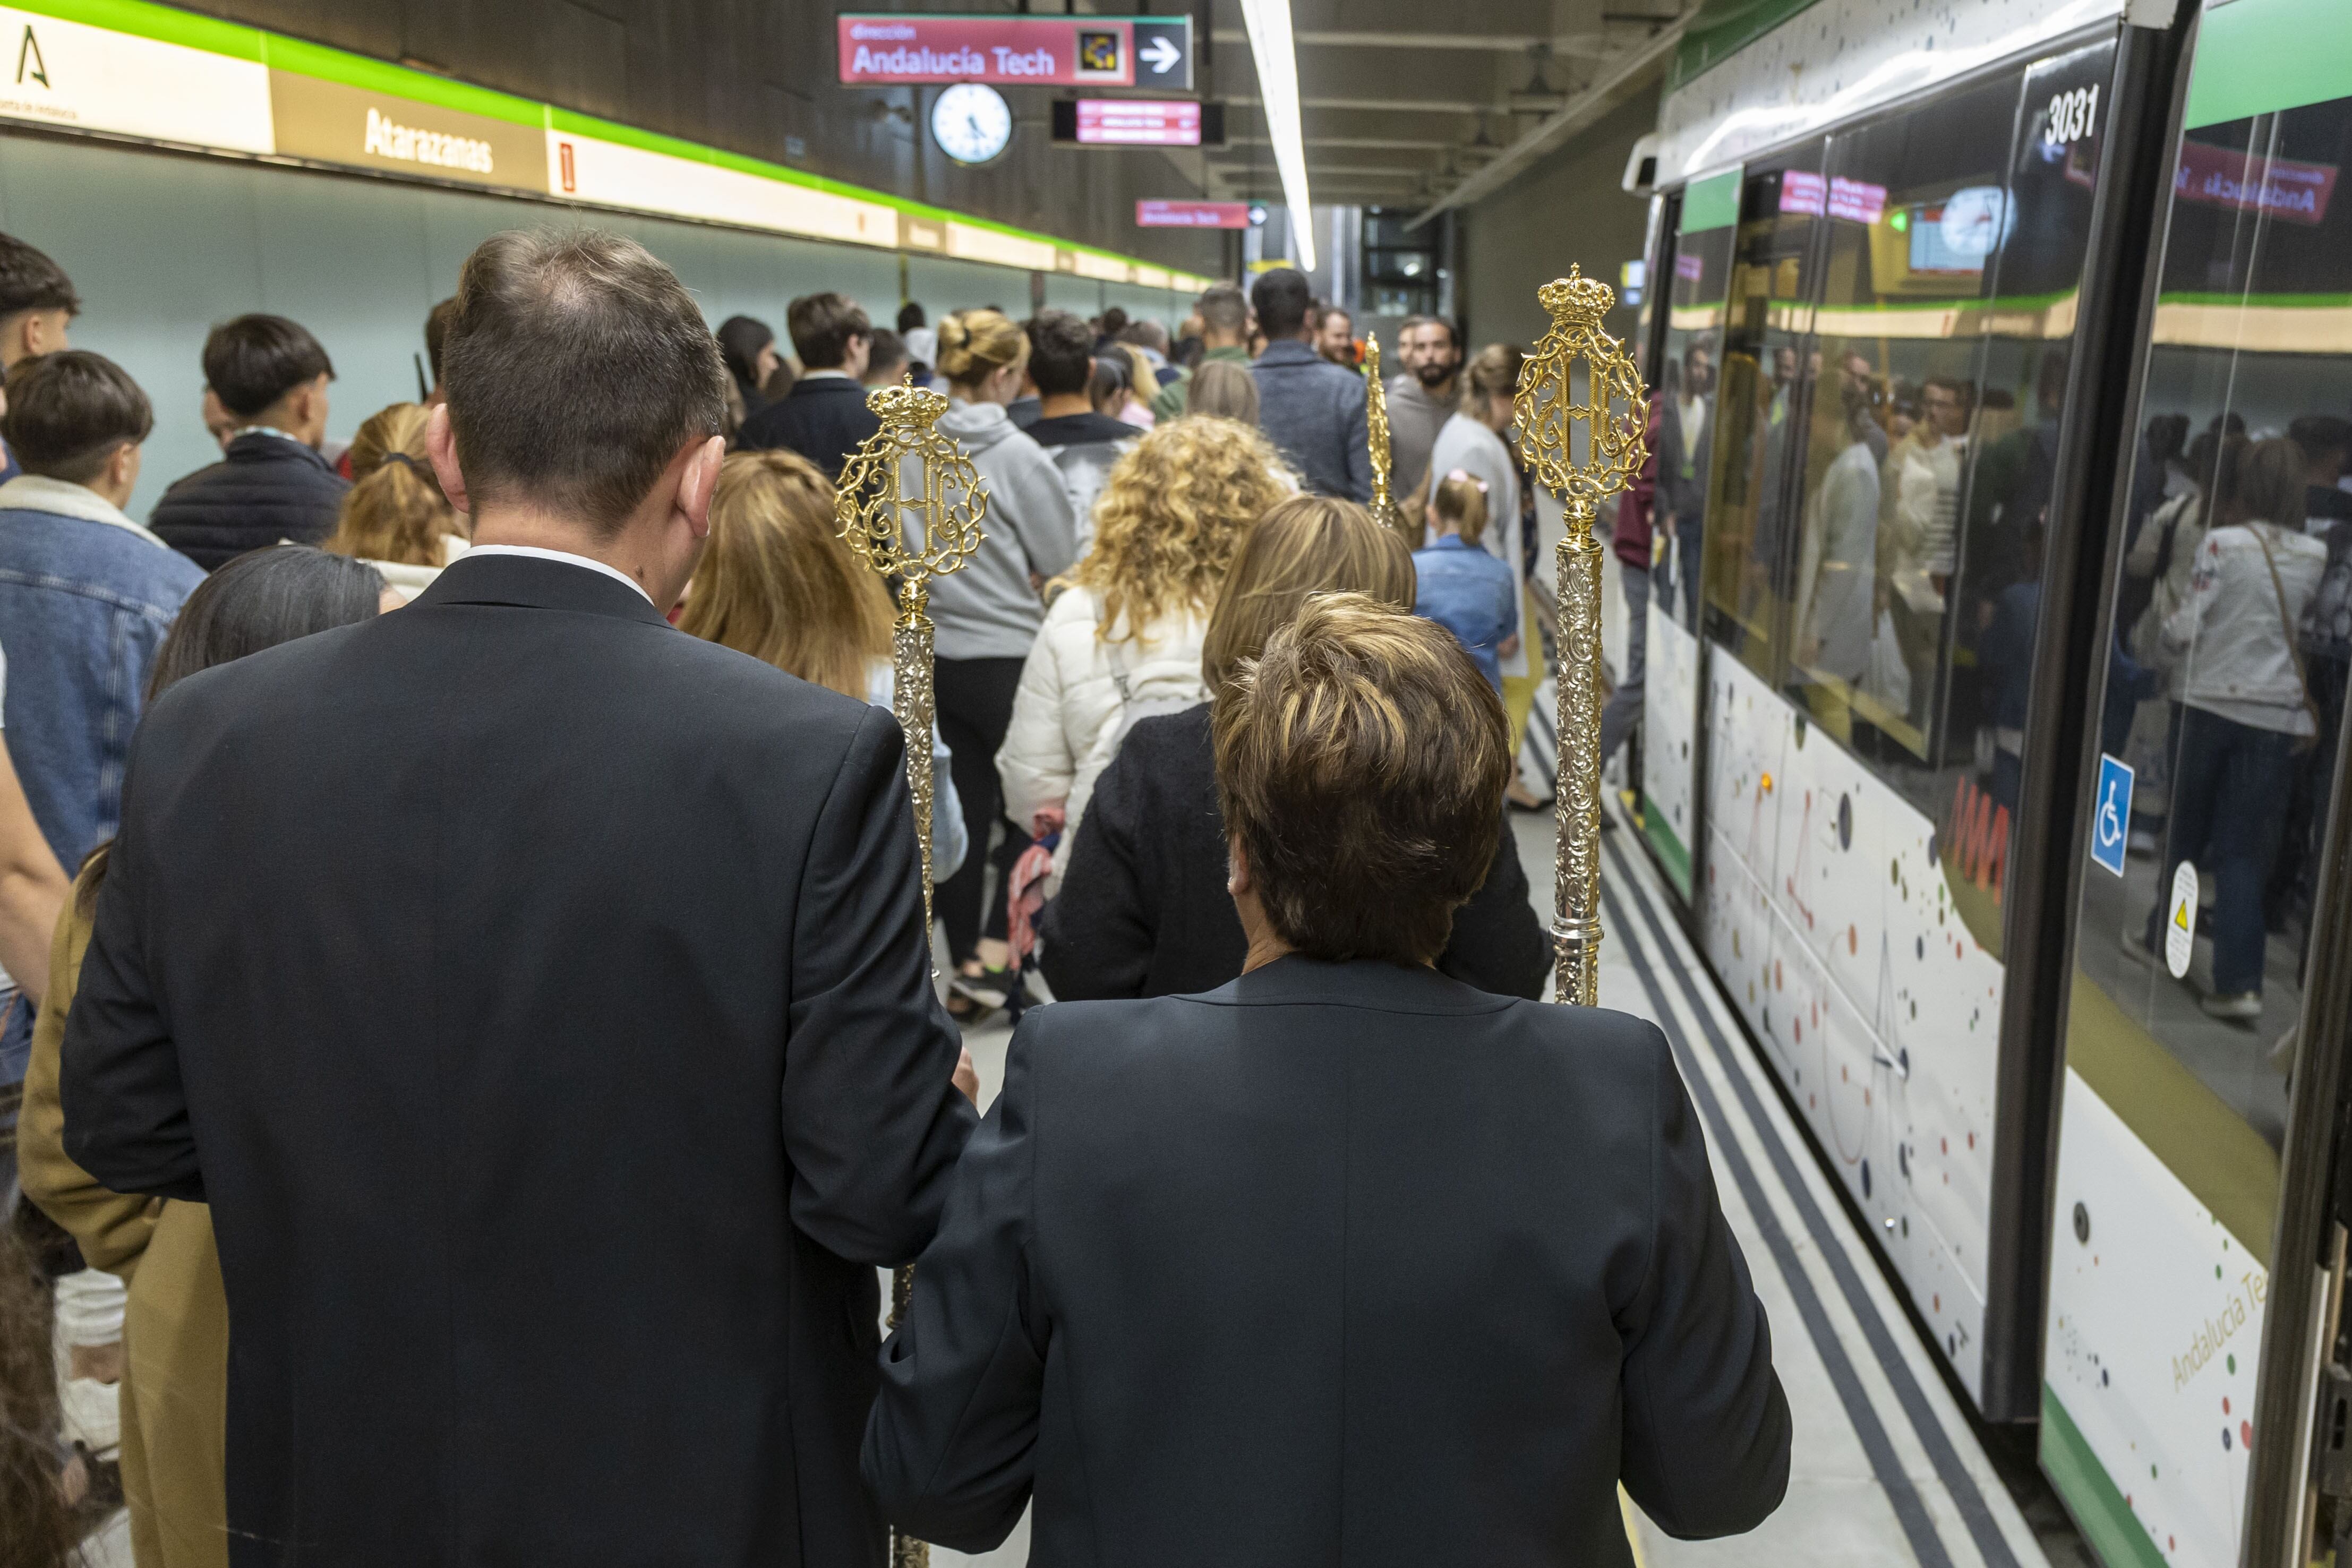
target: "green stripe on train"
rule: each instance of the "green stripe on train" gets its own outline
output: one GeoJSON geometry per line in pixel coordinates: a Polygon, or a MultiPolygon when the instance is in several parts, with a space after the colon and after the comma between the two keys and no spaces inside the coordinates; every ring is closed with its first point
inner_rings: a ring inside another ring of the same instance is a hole
{"type": "Polygon", "coordinates": [[[2042,1392],[2040,1455],[2042,1464],[2102,1563],[2109,1568],[2168,1568],[2167,1562],[2066,1412],[2054,1389],[2045,1383],[2042,1392]]]}

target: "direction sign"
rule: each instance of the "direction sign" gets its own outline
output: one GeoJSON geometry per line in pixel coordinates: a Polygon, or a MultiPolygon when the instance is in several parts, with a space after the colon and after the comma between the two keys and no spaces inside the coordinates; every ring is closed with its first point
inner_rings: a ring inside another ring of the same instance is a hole
{"type": "Polygon", "coordinates": [[[1251,208],[1246,203],[1187,200],[1146,199],[1138,201],[1136,222],[1139,227],[1161,227],[1244,229],[1251,225],[1251,208]]]}
{"type": "Polygon", "coordinates": [[[1190,91],[1193,84],[1193,36],[1190,16],[1014,16],[971,14],[945,16],[898,13],[844,13],[837,17],[838,80],[845,85],[873,86],[974,81],[999,85],[1131,87],[1190,91]]]}

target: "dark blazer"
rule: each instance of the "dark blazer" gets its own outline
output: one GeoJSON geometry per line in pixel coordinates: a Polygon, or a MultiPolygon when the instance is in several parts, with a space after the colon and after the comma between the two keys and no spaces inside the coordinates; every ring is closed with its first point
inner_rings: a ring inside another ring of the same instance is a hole
{"type": "MultiPolygon", "coordinates": [[[[1227,889],[1227,843],[1215,787],[1208,704],[1138,721],[1095,786],[1059,893],[1042,914],[1042,967],[1055,997],[1066,1001],[1182,994],[1211,989],[1240,975],[1247,945],[1227,889]]],[[[1484,884],[1457,915],[1438,970],[1481,991],[1540,998],[1554,959],[1549,939],[1529,902],[1529,888],[1507,821],[1498,806],[1498,849],[1484,884]]]]}
{"type": "Polygon", "coordinates": [[[252,431],[231,441],[220,461],[177,479],[156,503],[149,519],[152,531],[208,571],[249,550],[274,546],[284,540],[318,545],[332,534],[349,485],[317,450],[287,437],[252,431]]]}
{"type": "Polygon", "coordinates": [[[1026,1014],[1012,1043],[1003,1091],[959,1166],[939,1235],[917,1264],[912,1311],[884,1348],[883,1388],[866,1434],[865,1471],[888,1515],[917,1536],[970,1552],[1000,1542],[1030,1500],[1033,1564],[1346,1564],[1350,1568],[1631,1564],[1616,1484],[1670,1533],[1706,1537],[1749,1530],[1778,1506],[1787,1481],[1790,1416],[1771,1364],[1768,1322],[1717,1200],[1700,1126],[1660,1030],[1625,1014],[1493,998],[1432,973],[1373,962],[1334,966],[1289,956],[1201,997],[1047,1006],[1026,1014]]]}
{"type": "Polygon", "coordinates": [[[1271,343],[1251,367],[1260,392],[1260,426],[1313,493],[1366,502],[1373,493],[1368,444],[1368,393],[1364,377],[1322,358],[1302,340],[1286,340],[1271,343]]]}
{"type": "Polygon", "coordinates": [[[804,456],[835,480],[856,447],[879,429],[879,420],[866,406],[867,389],[853,380],[829,376],[796,381],[789,393],[748,418],[736,438],[739,449],[787,449],[804,456]]]}
{"type": "Polygon", "coordinates": [[[405,610],[257,653],[178,684],[146,717],[61,1062],[67,1152],[110,1188],[210,1202],[232,1320],[226,1475],[234,1563],[881,1564],[884,1528],[856,1477],[856,1442],[875,1385],[878,1265],[908,1260],[928,1240],[974,1112],[950,1082],[960,1045],[931,989],[900,731],[888,715],[676,631],[632,588],[565,562],[479,556],[456,564],[405,610]]]}

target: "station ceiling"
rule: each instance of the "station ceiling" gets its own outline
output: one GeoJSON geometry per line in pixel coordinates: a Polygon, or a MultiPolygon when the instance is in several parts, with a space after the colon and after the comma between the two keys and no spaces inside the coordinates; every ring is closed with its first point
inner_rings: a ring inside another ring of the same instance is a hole
{"type": "MultiPolygon", "coordinates": [[[[1291,0],[1309,183],[1317,203],[1427,206],[1559,116],[1605,109],[1595,98],[1624,90],[1628,66],[1664,57],[1660,46],[1696,6],[1696,0],[1483,0],[1446,6],[1422,0],[1291,0]]],[[[1227,102],[1228,144],[1202,158],[1210,194],[1226,199],[1278,200],[1281,189],[1255,93],[1255,74],[1239,0],[1213,0],[1213,92],[1227,102]]]]}

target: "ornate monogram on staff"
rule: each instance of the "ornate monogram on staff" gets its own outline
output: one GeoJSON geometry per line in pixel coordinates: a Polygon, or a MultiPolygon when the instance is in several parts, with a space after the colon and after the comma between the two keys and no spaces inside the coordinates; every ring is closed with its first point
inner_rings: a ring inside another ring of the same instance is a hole
{"type": "MultiPolygon", "coordinates": [[[[876,390],[866,400],[881,423],[844,465],[835,507],[844,540],[896,590],[899,612],[893,629],[894,712],[906,736],[906,762],[923,869],[925,944],[930,941],[932,893],[934,627],[927,612],[929,581],[959,570],[981,544],[988,495],[961,444],[935,429],[949,400],[909,383],[876,390]]],[[[927,1543],[894,1531],[890,1544],[893,1568],[920,1568],[929,1562],[927,1543]]],[[[895,1327],[906,1310],[911,1291],[912,1268],[899,1268],[893,1277],[891,1324],[895,1327]]]]}
{"type": "Polygon", "coordinates": [[[1558,548],[1558,732],[1556,920],[1559,999],[1581,1005],[1596,1005],[1600,919],[1601,545],[1592,535],[1601,502],[1628,487],[1644,461],[1645,391],[1632,358],[1601,326],[1615,293],[1572,266],[1570,276],[1542,287],[1538,296],[1552,324],[1522,370],[1514,412],[1521,455],[1530,473],[1563,504],[1567,535],[1558,548]],[[1580,362],[1584,402],[1575,401],[1580,362]]]}

